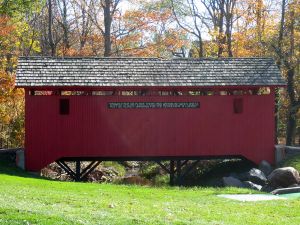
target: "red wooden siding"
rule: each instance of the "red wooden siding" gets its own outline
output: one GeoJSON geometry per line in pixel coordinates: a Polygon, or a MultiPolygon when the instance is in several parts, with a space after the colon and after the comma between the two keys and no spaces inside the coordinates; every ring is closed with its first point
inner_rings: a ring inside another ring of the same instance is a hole
{"type": "Polygon", "coordinates": [[[62,157],[140,157],[149,156],[153,157],[168,156],[211,156],[242,155],[257,163],[264,159],[272,163],[274,159],[274,91],[269,95],[215,96],[32,96],[26,95],[26,169],[33,171],[39,170],[48,164],[62,157]],[[200,102],[200,108],[194,109],[173,108],[169,109],[108,109],[107,102],[200,102]],[[61,98],[68,98],[70,106],[69,115],[60,115],[59,104],[61,98]]]}

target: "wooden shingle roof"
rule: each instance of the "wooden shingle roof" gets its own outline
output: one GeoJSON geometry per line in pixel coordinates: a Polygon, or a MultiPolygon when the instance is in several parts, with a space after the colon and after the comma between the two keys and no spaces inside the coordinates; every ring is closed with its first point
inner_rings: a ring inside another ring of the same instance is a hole
{"type": "Polygon", "coordinates": [[[167,60],[155,58],[75,58],[71,57],[65,58],[39,57],[20,57],[17,70],[16,86],[21,87],[39,87],[43,86],[52,87],[73,86],[114,87],[118,86],[127,87],[141,86],[180,87],[191,86],[195,87],[200,86],[278,86],[285,85],[285,82],[281,76],[280,72],[273,59],[269,58],[232,58],[212,59],[208,58],[198,59],[177,59],[167,60]]]}

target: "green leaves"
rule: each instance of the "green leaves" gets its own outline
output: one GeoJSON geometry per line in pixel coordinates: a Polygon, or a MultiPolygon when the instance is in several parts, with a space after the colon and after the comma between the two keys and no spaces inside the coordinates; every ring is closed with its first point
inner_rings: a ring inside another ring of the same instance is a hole
{"type": "Polygon", "coordinates": [[[36,4],[38,2],[44,2],[40,0],[0,0],[0,15],[4,15],[9,16],[11,17],[16,15],[22,13],[22,14],[30,12],[36,4]]]}

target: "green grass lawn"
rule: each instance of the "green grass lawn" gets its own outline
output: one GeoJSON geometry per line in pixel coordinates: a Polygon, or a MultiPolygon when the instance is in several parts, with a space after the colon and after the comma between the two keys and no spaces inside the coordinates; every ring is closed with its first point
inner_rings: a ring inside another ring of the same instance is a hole
{"type": "Polygon", "coordinates": [[[240,202],[217,197],[216,194],[237,193],[251,193],[251,190],[228,188],[224,189],[204,188],[161,188],[104,184],[80,183],[52,181],[35,177],[6,164],[0,161],[0,224],[120,224],[231,224],[300,224],[300,200],[283,200],[259,202],[240,202]]]}
{"type": "Polygon", "coordinates": [[[282,166],[289,166],[293,167],[299,171],[300,171],[300,155],[295,155],[295,156],[288,158],[282,162],[282,166]]]}

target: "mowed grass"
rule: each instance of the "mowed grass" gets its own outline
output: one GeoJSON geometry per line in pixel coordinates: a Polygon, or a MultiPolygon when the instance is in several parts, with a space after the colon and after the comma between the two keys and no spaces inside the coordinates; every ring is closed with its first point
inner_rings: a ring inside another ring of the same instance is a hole
{"type": "Polygon", "coordinates": [[[228,188],[224,189],[204,188],[161,188],[104,184],[64,182],[45,180],[28,174],[2,162],[0,166],[0,224],[126,224],[231,224],[300,224],[300,200],[286,200],[255,202],[242,202],[225,199],[216,196],[217,194],[234,193],[251,193],[251,190],[228,188]]]}
{"type": "Polygon", "coordinates": [[[299,171],[300,171],[300,154],[298,155],[296,155],[292,157],[286,159],[282,164],[282,166],[289,166],[293,167],[299,171]]]}

